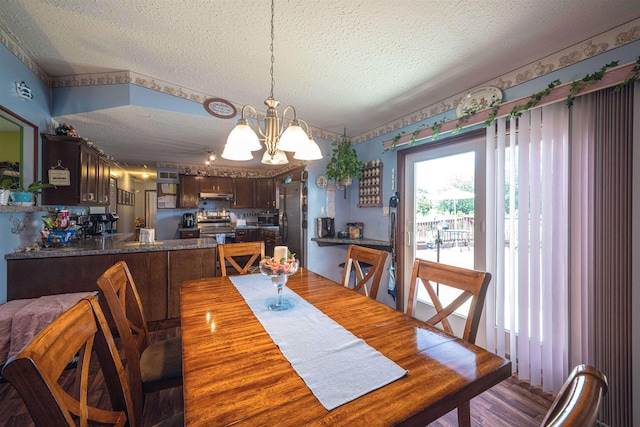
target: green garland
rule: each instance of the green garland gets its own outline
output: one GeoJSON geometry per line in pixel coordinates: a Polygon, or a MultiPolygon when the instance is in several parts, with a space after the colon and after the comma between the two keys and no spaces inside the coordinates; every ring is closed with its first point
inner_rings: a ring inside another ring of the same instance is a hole
{"type": "MultiPolygon", "coordinates": [[[[568,97],[567,95],[566,103],[569,108],[572,106],[576,96],[580,92],[586,87],[602,79],[608,69],[618,66],[619,61],[613,61],[602,67],[597,71],[592,74],[587,74],[584,78],[572,82],[568,97]]],[[[511,117],[520,117],[524,111],[531,109],[536,105],[554,89],[561,84],[561,80],[555,80],[549,84],[547,88],[539,92],[532,94],[528,102],[523,105],[515,105],[508,116],[511,117]]],[[[639,57],[626,80],[615,86],[613,91],[618,91],[630,84],[640,80],[640,57],[639,57]]],[[[463,115],[459,119],[451,133],[454,135],[458,134],[462,129],[462,125],[468,122],[471,116],[475,115],[479,111],[479,107],[468,107],[463,110],[463,115]]],[[[484,123],[486,127],[490,126],[496,118],[503,100],[496,99],[488,106],[492,109],[484,123]]],[[[446,122],[446,117],[431,126],[434,141],[440,135],[442,124],[446,122]]],[[[391,151],[395,149],[398,141],[406,133],[402,131],[392,138],[392,144],[383,151],[391,151]]],[[[416,138],[418,134],[426,125],[422,124],[412,134],[413,136],[408,143],[412,145],[418,142],[416,138]]]]}
{"type": "Polygon", "coordinates": [[[601,80],[605,74],[605,73],[608,68],[612,68],[618,66],[619,61],[612,61],[611,63],[607,64],[602,67],[598,71],[591,74],[587,74],[583,79],[574,81],[571,85],[570,92],[566,99],[566,103],[569,108],[573,107],[574,100],[577,94],[585,87],[591,85],[597,81],[601,80]]]}
{"type": "Polygon", "coordinates": [[[639,80],[640,78],[640,56],[639,58],[635,64],[636,64],[632,69],[629,76],[626,80],[615,86],[614,91],[619,91],[628,85],[639,80]]]}
{"type": "Polygon", "coordinates": [[[554,88],[561,84],[561,80],[555,80],[549,84],[547,88],[543,90],[532,95],[527,103],[523,105],[515,105],[509,115],[509,117],[520,117],[522,114],[522,112],[530,109],[539,103],[541,99],[548,95],[554,88]]]}

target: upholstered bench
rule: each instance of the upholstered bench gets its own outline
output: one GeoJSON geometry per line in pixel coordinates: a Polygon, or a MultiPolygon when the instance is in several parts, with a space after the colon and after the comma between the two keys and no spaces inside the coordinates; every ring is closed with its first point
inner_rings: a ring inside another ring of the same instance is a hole
{"type": "Polygon", "coordinates": [[[97,292],[80,292],[63,294],[49,295],[31,299],[12,300],[0,305],[0,368],[12,356],[17,353],[28,343],[46,326],[61,314],[83,298],[90,295],[97,295],[97,292]]]}

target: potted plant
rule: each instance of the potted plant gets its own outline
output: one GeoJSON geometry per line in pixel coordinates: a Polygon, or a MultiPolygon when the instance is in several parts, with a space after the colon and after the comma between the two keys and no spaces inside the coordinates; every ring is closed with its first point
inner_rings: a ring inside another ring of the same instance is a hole
{"type": "Polygon", "coordinates": [[[55,188],[55,186],[51,184],[40,181],[35,181],[26,188],[20,187],[16,191],[11,191],[10,195],[13,202],[21,205],[30,206],[34,204],[34,196],[41,194],[43,189],[50,188],[55,188]]]}
{"type": "Polygon", "coordinates": [[[359,161],[356,150],[351,147],[351,142],[345,138],[341,141],[336,141],[332,143],[333,149],[331,159],[326,169],[327,177],[337,182],[342,181],[345,187],[351,185],[353,178],[361,178],[362,173],[365,163],[359,161]]]}
{"type": "Polygon", "coordinates": [[[0,205],[7,205],[9,200],[10,192],[16,190],[19,186],[19,164],[6,161],[0,162],[0,205]]]}

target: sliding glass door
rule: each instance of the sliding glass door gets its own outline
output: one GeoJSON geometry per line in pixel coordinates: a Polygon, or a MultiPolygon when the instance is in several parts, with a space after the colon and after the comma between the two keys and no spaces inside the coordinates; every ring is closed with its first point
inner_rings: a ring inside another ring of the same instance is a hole
{"type": "MultiPolygon", "coordinates": [[[[403,265],[405,307],[407,301],[413,261],[417,258],[473,269],[484,269],[485,221],[484,215],[485,151],[485,137],[463,141],[450,145],[442,144],[431,149],[427,143],[424,148],[406,156],[405,169],[406,197],[404,197],[404,235],[402,239],[405,246],[403,265]]],[[[417,318],[422,311],[426,315],[431,308],[424,302],[429,300],[424,289],[420,289],[418,295],[417,318]]],[[[455,292],[448,297],[449,289],[440,285],[438,291],[444,302],[455,297],[455,292]]]]}

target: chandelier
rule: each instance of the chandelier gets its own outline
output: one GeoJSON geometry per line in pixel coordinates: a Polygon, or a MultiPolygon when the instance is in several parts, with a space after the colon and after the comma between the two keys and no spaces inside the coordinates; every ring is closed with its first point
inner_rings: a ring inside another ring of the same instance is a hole
{"type": "Polygon", "coordinates": [[[261,163],[266,164],[279,165],[288,163],[286,151],[295,153],[294,158],[300,160],[316,160],[322,158],[319,147],[312,137],[309,127],[305,121],[297,118],[295,108],[289,105],[284,110],[280,119],[276,107],[280,104],[273,97],[275,83],[274,76],[274,0],[271,0],[271,65],[270,69],[271,83],[271,91],[269,97],[263,103],[268,107],[264,121],[264,128],[258,119],[255,126],[260,134],[260,139],[253,127],[253,123],[244,115],[247,110],[252,110],[254,116],[258,118],[258,114],[255,108],[250,105],[242,106],[241,117],[229,135],[221,156],[225,159],[239,161],[251,160],[254,155],[250,152],[262,149],[260,141],[264,142],[266,148],[261,163]],[[288,127],[284,130],[285,115],[290,110],[294,115],[288,127]],[[303,124],[306,130],[301,129],[303,124]]]}

